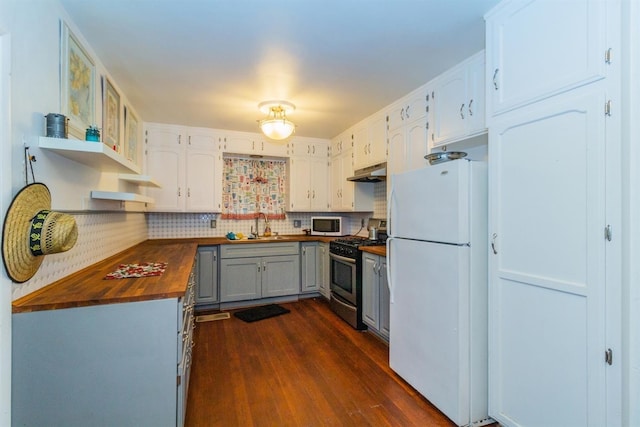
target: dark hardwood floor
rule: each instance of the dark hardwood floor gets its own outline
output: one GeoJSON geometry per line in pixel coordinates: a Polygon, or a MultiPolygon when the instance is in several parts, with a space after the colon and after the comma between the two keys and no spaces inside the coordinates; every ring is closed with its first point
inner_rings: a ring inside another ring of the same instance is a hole
{"type": "Polygon", "coordinates": [[[187,408],[186,423],[187,427],[206,426],[450,426],[455,425],[392,371],[388,365],[388,346],[370,333],[356,331],[331,312],[326,302],[321,299],[310,299],[282,305],[292,313],[252,323],[245,323],[232,315],[229,319],[198,323],[195,332],[195,345],[187,408]]]}

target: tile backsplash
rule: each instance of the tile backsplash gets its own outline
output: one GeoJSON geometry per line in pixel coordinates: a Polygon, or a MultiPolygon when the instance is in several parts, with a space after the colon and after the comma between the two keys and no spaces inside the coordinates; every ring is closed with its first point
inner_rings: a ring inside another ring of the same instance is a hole
{"type": "Polygon", "coordinates": [[[27,282],[19,284],[13,282],[12,299],[16,299],[33,292],[55,281],[91,265],[147,239],[147,222],[144,213],[80,213],[74,215],[78,229],[78,239],[74,247],[68,251],[56,254],[46,255],[37,273],[27,282]]]}

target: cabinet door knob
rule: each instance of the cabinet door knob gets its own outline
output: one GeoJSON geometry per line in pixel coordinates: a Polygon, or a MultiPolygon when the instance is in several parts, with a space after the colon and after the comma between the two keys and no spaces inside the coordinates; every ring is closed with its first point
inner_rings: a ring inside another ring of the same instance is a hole
{"type": "Polygon", "coordinates": [[[499,72],[499,68],[496,68],[494,72],[493,79],[493,83],[495,90],[499,90],[498,89],[497,77],[499,72]]]}
{"type": "Polygon", "coordinates": [[[473,115],[472,106],[473,100],[472,98],[469,102],[468,111],[469,116],[472,116],[473,115]]]}
{"type": "Polygon", "coordinates": [[[465,104],[463,104],[465,103],[461,104],[460,111],[459,111],[461,119],[464,119],[465,118],[463,110],[464,110],[465,104]]]}

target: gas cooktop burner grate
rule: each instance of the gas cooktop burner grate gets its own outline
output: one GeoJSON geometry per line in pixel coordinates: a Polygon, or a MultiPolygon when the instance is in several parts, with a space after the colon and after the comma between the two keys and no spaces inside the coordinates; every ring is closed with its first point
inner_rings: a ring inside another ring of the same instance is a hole
{"type": "Polygon", "coordinates": [[[386,245],[386,239],[371,240],[365,237],[355,236],[346,237],[340,238],[333,240],[334,243],[356,247],[361,246],[365,246],[386,245]]]}

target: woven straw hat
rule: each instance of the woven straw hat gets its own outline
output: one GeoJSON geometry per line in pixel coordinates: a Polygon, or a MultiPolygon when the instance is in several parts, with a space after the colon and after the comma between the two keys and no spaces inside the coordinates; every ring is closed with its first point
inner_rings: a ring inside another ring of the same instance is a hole
{"type": "Polygon", "coordinates": [[[3,228],[2,247],[2,254],[4,265],[8,275],[14,282],[22,283],[30,279],[37,271],[46,255],[67,251],[73,247],[77,239],[77,226],[74,218],[70,215],[50,210],[51,206],[51,196],[48,188],[43,183],[32,183],[20,190],[11,203],[7,212],[3,228]]]}

